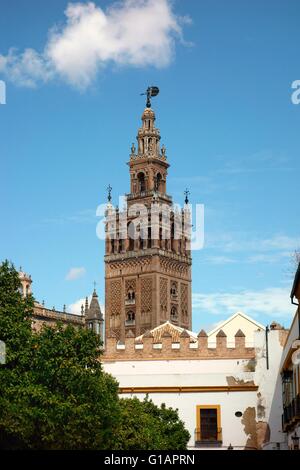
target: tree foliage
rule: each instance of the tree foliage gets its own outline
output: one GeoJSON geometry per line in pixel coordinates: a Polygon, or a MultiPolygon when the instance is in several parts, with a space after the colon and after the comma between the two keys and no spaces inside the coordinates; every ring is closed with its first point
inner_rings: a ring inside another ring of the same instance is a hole
{"type": "Polygon", "coordinates": [[[6,364],[0,366],[0,447],[10,449],[142,449],[185,449],[189,438],[189,434],[180,420],[176,411],[163,405],[159,408],[152,401],[146,400],[142,403],[137,398],[121,400],[118,396],[118,384],[112,376],[104,372],[99,358],[101,353],[98,337],[90,330],[57,324],[56,328],[46,326],[37,334],[31,329],[31,318],[34,306],[33,296],[22,298],[18,274],[12,265],[6,261],[0,267],[0,339],[6,343],[6,364]]]}
{"type": "Polygon", "coordinates": [[[97,336],[87,329],[77,329],[72,326],[64,327],[58,324],[56,328],[44,327],[38,335],[33,332],[31,326],[31,316],[34,304],[31,296],[25,299],[21,295],[18,274],[6,261],[0,268],[0,339],[6,343],[6,364],[0,367],[0,447],[40,449],[104,449],[111,445],[119,417],[118,383],[103,371],[99,358],[100,350],[97,336]]]}
{"type": "Polygon", "coordinates": [[[121,420],[116,438],[116,442],[115,449],[124,450],[185,450],[190,436],[189,432],[185,429],[184,424],[179,418],[178,411],[167,407],[163,404],[159,407],[146,397],[143,402],[135,398],[120,400],[121,408],[121,420]]]}

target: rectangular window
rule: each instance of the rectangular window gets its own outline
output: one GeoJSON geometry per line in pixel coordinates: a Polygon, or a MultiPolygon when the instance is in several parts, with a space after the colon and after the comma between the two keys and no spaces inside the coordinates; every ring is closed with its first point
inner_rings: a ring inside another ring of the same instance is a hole
{"type": "Polygon", "coordinates": [[[198,405],[197,408],[197,416],[196,421],[197,423],[195,440],[198,444],[207,442],[214,443],[222,443],[221,421],[220,410],[220,405],[198,405]]]}
{"type": "Polygon", "coordinates": [[[216,407],[211,409],[201,409],[200,412],[200,431],[202,440],[211,440],[209,441],[217,440],[218,429],[217,424],[217,411],[216,407]]]}

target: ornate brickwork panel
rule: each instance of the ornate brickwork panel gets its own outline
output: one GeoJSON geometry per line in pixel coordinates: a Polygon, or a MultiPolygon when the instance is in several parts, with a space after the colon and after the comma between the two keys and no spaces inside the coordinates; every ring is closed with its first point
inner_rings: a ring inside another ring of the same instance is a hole
{"type": "Polygon", "coordinates": [[[125,294],[126,296],[128,292],[133,291],[135,294],[136,292],[136,279],[129,279],[125,281],[125,294]]]}
{"type": "Polygon", "coordinates": [[[147,331],[149,331],[151,329],[151,325],[149,324],[150,325],[146,325],[142,327],[141,328],[140,333],[143,334],[147,331]]]}
{"type": "Polygon", "coordinates": [[[121,280],[119,279],[117,280],[112,280],[110,283],[110,291],[109,295],[110,305],[110,314],[113,315],[120,315],[121,311],[121,280]]]}
{"type": "Polygon", "coordinates": [[[159,285],[160,289],[160,310],[161,318],[163,319],[167,319],[167,315],[168,297],[168,281],[166,278],[160,277],[159,285]]]}
{"type": "Polygon", "coordinates": [[[181,310],[182,320],[184,323],[188,323],[188,287],[186,284],[182,283],[180,285],[180,302],[181,310]]]}
{"type": "Polygon", "coordinates": [[[112,327],[111,332],[115,337],[117,342],[120,338],[120,330],[118,329],[113,328],[112,327]]]}
{"type": "Polygon", "coordinates": [[[141,279],[141,316],[142,316],[141,320],[142,324],[150,324],[151,322],[152,302],[153,280],[151,277],[144,277],[142,278],[141,279]]]}
{"type": "Polygon", "coordinates": [[[107,267],[109,271],[109,272],[114,273],[122,274],[123,275],[130,274],[134,272],[140,272],[147,268],[150,264],[152,259],[148,258],[139,258],[141,259],[134,258],[130,258],[123,261],[114,262],[110,262],[108,266],[107,267]]]}
{"type": "Polygon", "coordinates": [[[188,264],[180,262],[181,261],[171,260],[173,259],[162,258],[161,261],[161,266],[166,273],[172,275],[181,275],[186,276],[188,275],[190,270],[190,266],[188,264]]]}

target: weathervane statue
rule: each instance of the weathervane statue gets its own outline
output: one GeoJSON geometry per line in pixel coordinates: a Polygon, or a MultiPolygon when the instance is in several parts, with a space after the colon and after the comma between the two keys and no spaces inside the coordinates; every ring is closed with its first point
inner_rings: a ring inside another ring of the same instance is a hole
{"type": "Polygon", "coordinates": [[[148,87],[146,92],[141,94],[141,96],[144,95],[148,96],[147,97],[146,106],[147,108],[151,108],[151,97],[154,97],[158,95],[159,93],[159,88],[155,86],[150,86],[152,87],[148,87]]]}
{"type": "Polygon", "coordinates": [[[112,198],[111,196],[112,188],[110,184],[109,185],[107,188],[108,195],[107,198],[109,203],[110,203],[112,198]]]}

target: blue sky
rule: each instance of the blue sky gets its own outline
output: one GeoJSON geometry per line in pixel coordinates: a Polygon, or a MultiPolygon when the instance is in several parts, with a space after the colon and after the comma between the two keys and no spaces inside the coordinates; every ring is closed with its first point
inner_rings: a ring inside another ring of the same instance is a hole
{"type": "Polygon", "coordinates": [[[153,105],[170,165],[167,190],[179,204],[183,202],[183,190],[188,187],[191,193],[191,203],[205,204],[205,249],[193,253],[193,329],[207,328],[239,310],[266,324],[274,319],[288,326],[293,312],[289,299],[292,280],[290,254],[300,247],[299,192],[299,145],[300,105],[291,104],[292,82],[300,78],[299,44],[300,5],[298,1],[196,0],[173,1],[159,0],[123,2],[96,1],[94,5],[72,3],[68,11],[68,26],[65,13],[67,2],[59,0],[49,2],[10,0],[2,0],[0,10],[0,80],[6,80],[8,104],[0,106],[1,212],[0,259],[8,258],[32,275],[35,296],[52,308],[74,304],[92,291],[95,279],[100,297],[104,302],[104,244],[96,236],[96,206],[105,201],[105,188],[111,183],[115,204],[119,195],[129,191],[128,156],[139,126],[145,98],[138,95],[153,83],[161,88],[153,105]],[[72,275],[67,276],[72,268],[84,268],[72,275]],[[84,30],[84,20],[94,18],[92,22],[84,30]],[[89,36],[91,28],[95,28],[94,42],[89,36]],[[106,23],[105,30],[98,31],[103,19],[106,23]]]}

